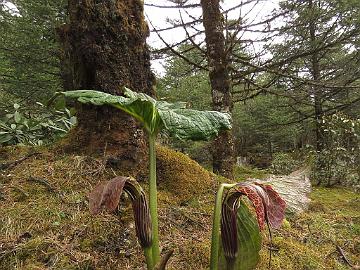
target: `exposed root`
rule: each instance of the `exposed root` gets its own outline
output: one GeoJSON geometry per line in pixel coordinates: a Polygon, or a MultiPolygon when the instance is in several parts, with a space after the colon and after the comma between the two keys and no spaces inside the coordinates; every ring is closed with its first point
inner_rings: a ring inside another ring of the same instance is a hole
{"type": "Polygon", "coordinates": [[[21,158],[14,161],[12,161],[4,163],[0,163],[0,170],[10,169],[14,167],[22,162],[35,155],[41,154],[37,152],[34,153],[31,153],[21,158]]]}
{"type": "Polygon", "coordinates": [[[165,254],[161,259],[157,266],[154,268],[157,270],[165,270],[166,268],[166,266],[168,262],[174,251],[173,249],[171,250],[170,250],[166,253],[165,254]]]}

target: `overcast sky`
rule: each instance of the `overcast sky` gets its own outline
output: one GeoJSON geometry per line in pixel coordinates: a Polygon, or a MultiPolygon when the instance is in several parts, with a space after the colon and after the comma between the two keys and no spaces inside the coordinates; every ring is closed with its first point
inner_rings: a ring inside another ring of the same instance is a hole
{"type": "MultiPolygon", "coordinates": [[[[249,23],[254,23],[262,21],[268,16],[274,8],[278,7],[279,0],[259,0],[245,5],[228,13],[229,19],[236,19],[240,16],[249,23]]],[[[179,9],[175,8],[160,8],[147,6],[145,5],[145,12],[146,20],[148,20],[150,29],[153,29],[153,26],[159,29],[166,28],[172,25],[166,21],[170,20],[176,20],[180,21],[179,9]]],[[[160,32],[163,39],[167,41],[169,44],[173,44],[186,38],[186,31],[181,27],[178,28],[160,32]]],[[[150,46],[157,48],[165,47],[163,43],[155,32],[151,32],[150,36],[147,41],[150,46]]],[[[249,2],[245,0],[224,0],[221,4],[222,10],[227,10],[242,3],[249,2]]],[[[162,66],[165,61],[153,61],[152,64],[153,69],[159,74],[163,74],[164,70],[162,66]]],[[[165,0],[145,0],[145,4],[167,5],[175,5],[165,0]]],[[[185,9],[193,17],[197,18],[202,15],[200,7],[195,9],[185,9]]],[[[260,38],[260,36],[251,32],[244,32],[242,38],[254,40],[260,38]]],[[[193,20],[183,10],[181,15],[185,23],[193,20]]],[[[201,23],[198,23],[195,28],[202,30],[203,28],[201,23]]],[[[196,32],[188,27],[189,34],[195,33],[196,32]]],[[[193,3],[198,3],[201,1],[190,1],[193,3]]],[[[199,36],[198,40],[203,39],[203,36],[199,36]]],[[[259,48],[254,48],[261,50],[260,46],[259,48]]],[[[256,28],[261,28],[261,26],[256,28]]]]}

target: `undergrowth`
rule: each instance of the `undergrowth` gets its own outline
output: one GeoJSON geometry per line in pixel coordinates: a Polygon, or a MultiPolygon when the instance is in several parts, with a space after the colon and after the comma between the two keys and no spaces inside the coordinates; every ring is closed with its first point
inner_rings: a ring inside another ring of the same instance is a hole
{"type": "MultiPolygon", "coordinates": [[[[127,200],[122,199],[119,216],[104,214],[94,217],[89,215],[87,193],[100,181],[109,179],[120,172],[107,168],[102,160],[84,156],[60,155],[43,148],[36,150],[41,153],[30,157],[12,168],[2,170],[0,174],[0,269],[145,269],[145,262],[134,232],[131,207],[127,200]]],[[[336,247],[340,247],[348,259],[355,264],[360,264],[360,195],[341,188],[314,188],[311,197],[312,201],[309,211],[298,216],[289,217],[282,229],[274,233],[271,269],[349,269],[336,247]]],[[[214,192],[218,183],[213,175],[202,169],[199,165],[180,153],[162,147],[158,148],[159,182],[160,187],[159,198],[160,234],[164,250],[174,248],[175,252],[170,261],[168,269],[208,269],[210,249],[210,237],[214,192]],[[170,180],[174,175],[177,181],[170,180]],[[201,189],[203,181],[205,188],[201,189]]],[[[29,152],[28,148],[11,147],[0,149],[0,164],[25,156],[29,152]]],[[[244,180],[249,177],[260,178],[265,175],[264,171],[242,168],[237,170],[237,179],[244,180]]],[[[269,242],[264,240],[260,263],[258,269],[268,269],[269,242]]]]}

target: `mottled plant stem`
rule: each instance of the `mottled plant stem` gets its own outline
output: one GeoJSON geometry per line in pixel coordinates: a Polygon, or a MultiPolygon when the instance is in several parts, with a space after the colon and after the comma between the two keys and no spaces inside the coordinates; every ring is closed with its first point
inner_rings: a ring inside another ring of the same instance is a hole
{"type": "Polygon", "coordinates": [[[210,270],[217,270],[218,268],[218,258],[219,242],[220,238],[219,235],[221,220],[222,199],[223,195],[224,189],[229,189],[235,186],[237,184],[228,184],[222,183],[224,184],[221,184],[217,192],[213,217],[212,237],[211,246],[210,268],[210,270]]]}

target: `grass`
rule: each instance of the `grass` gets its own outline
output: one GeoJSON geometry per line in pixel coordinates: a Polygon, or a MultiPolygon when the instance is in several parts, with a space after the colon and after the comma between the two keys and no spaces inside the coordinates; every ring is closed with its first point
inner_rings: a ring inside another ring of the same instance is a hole
{"type": "MultiPolygon", "coordinates": [[[[98,182],[108,179],[121,172],[113,171],[104,166],[102,160],[83,156],[65,155],[61,156],[46,149],[37,149],[42,153],[26,160],[14,167],[0,172],[0,233],[0,269],[122,269],[145,269],[144,257],[136,240],[131,207],[128,200],[123,199],[117,215],[103,214],[95,217],[89,216],[87,194],[98,182]],[[30,176],[44,181],[29,181],[30,176]]],[[[311,195],[312,202],[309,211],[298,216],[289,217],[284,226],[278,231],[274,232],[273,247],[272,269],[350,269],[344,262],[335,246],[341,247],[349,260],[355,264],[360,264],[360,195],[342,188],[315,188],[311,195]]],[[[208,269],[210,246],[210,235],[214,194],[217,184],[216,178],[185,156],[165,148],[159,148],[159,199],[160,237],[163,250],[174,249],[174,255],[170,258],[169,269],[208,269]]],[[[30,149],[18,147],[0,150],[0,163],[15,159],[25,155],[30,149]]],[[[265,175],[264,171],[242,168],[237,170],[237,179],[260,178],[265,175]]],[[[268,269],[268,243],[265,232],[259,269],[268,269]]]]}
{"type": "Polygon", "coordinates": [[[246,166],[236,166],[234,172],[235,179],[238,181],[243,181],[249,178],[261,179],[266,177],[269,173],[265,170],[254,168],[246,166]]]}

